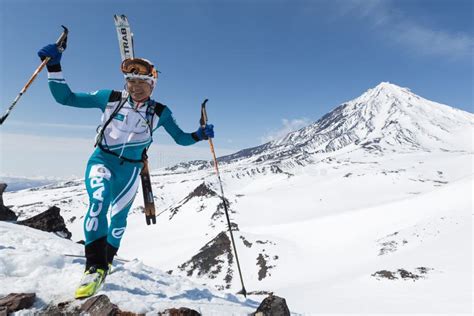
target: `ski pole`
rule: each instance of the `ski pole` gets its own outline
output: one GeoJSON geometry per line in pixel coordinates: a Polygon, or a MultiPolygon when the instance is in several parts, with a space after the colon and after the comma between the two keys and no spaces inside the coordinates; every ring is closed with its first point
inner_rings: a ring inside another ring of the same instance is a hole
{"type": "MultiPolygon", "coordinates": [[[[4,124],[3,123],[6,119],[21,97],[26,91],[38,75],[49,61],[51,57],[46,57],[34,72],[33,74],[17,96],[16,97],[13,102],[9,107],[6,112],[0,119],[0,125],[4,124]]],[[[62,33],[58,39],[56,43],[56,44],[59,48],[67,37],[68,33],[68,28],[63,25],[61,25],[64,29],[62,33]]]]}
{"type": "MultiPolygon", "coordinates": [[[[213,158],[215,170],[219,181],[222,201],[223,201],[225,213],[232,244],[235,254],[238,270],[241,282],[242,288],[243,289],[236,294],[243,294],[246,298],[247,293],[245,288],[241,270],[239,261],[236,247],[232,231],[231,224],[226,201],[224,194],[222,182],[220,175],[218,166],[218,162],[216,156],[213,143],[211,138],[207,138],[209,142],[211,151],[213,158]]],[[[209,99],[205,99],[201,106],[201,115],[200,124],[203,128],[206,126],[208,119],[206,109],[205,107],[208,100],[209,99]]]]}

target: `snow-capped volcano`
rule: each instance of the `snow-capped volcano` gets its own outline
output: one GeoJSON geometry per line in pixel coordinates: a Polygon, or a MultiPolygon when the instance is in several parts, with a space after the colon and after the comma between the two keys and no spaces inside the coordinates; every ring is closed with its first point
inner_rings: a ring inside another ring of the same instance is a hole
{"type": "Polygon", "coordinates": [[[311,162],[311,154],[332,152],[342,149],[352,150],[360,148],[373,152],[394,151],[399,152],[441,150],[467,150],[471,149],[469,130],[474,124],[474,120],[472,114],[438,103],[423,98],[413,93],[407,88],[403,88],[387,82],[382,82],[374,88],[370,89],[359,97],[344,103],[314,123],[297,131],[288,134],[283,138],[255,147],[243,150],[231,155],[221,157],[220,161],[229,163],[238,160],[248,158],[255,162],[282,162],[289,159],[298,162],[311,162]]]}

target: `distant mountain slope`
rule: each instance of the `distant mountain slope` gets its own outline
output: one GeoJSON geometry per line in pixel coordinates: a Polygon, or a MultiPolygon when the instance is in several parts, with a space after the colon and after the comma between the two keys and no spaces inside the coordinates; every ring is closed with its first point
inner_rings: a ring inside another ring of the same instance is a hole
{"type": "Polygon", "coordinates": [[[27,189],[39,187],[51,184],[60,182],[60,179],[38,179],[34,178],[14,177],[0,176],[0,183],[7,183],[8,185],[5,192],[9,192],[27,189]]]}

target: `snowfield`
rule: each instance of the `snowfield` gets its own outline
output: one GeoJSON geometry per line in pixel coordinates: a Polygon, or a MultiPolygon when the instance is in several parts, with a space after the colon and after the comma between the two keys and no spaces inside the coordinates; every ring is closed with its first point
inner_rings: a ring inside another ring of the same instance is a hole
{"type": "MultiPolygon", "coordinates": [[[[291,311],[297,315],[352,314],[356,315],[417,314],[472,315],[473,307],[473,206],[473,139],[474,115],[424,99],[408,90],[389,83],[382,83],[357,98],[343,104],[316,122],[275,141],[220,158],[220,168],[246,288],[250,292],[266,291],[285,298],[291,311]]],[[[251,313],[265,296],[252,294],[247,301],[234,295],[241,287],[233,254],[223,231],[227,230],[218,183],[212,167],[206,162],[198,161],[152,171],[151,175],[157,211],[157,225],[145,225],[141,188],[131,211],[119,256],[133,261],[119,265],[102,290],[121,308],[132,311],[152,311],[176,303],[203,311],[203,315],[251,313]]],[[[3,223],[0,228],[0,282],[14,288],[0,288],[0,295],[39,287],[43,302],[67,300],[80,277],[83,260],[62,257],[63,252],[82,254],[82,246],[43,233],[3,223]],[[48,280],[44,286],[40,280],[48,280]]],[[[23,219],[41,212],[54,205],[59,206],[75,241],[83,239],[82,222],[88,201],[83,179],[70,182],[4,194],[4,202],[23,219]]]]}

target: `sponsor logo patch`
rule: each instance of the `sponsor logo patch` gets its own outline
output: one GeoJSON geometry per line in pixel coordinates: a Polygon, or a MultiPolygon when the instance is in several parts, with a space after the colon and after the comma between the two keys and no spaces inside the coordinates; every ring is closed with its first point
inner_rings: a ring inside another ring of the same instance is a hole
{"type": "Polygon", "coordinates": [[[121,227],[123,228],[114,228],[112,231],[112,235],[113,237],[118,239],[122,238],[123,235],[125,230],[125,227],[121,227]]]}
{"type": "Polygon", "coordinates": [[[118,115],[117,113],[114,117],[114,119],[121,121],[123,121],[125,117],[123,114],[118,113],[118,115]]]}

